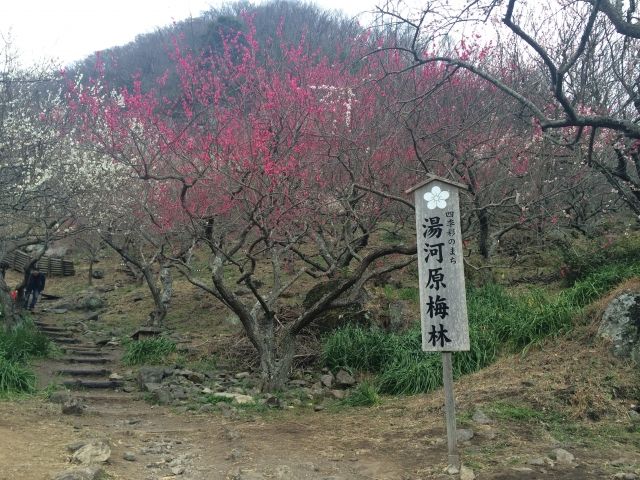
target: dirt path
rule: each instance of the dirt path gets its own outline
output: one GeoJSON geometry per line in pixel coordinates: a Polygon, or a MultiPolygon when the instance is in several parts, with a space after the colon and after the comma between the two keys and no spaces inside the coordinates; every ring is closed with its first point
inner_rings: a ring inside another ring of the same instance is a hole
{"type": "MultiPolygon", "coordinates": [[[[311,409],[293,409],[258,415],[246,412],[228,418],[219,413],[180,413],[170,408],[151,405],[129,394],[116,389],[81,393],[89,408],[81,415],[62,415],[60,405],[37,397],[0,403],[0,480],[27,480],[46,479],[69,468],[67,445],[86,439],[107,439],[112,449],[111,458],[104,468],[111,479],[175,480],[417,480],[458,478],[444,474],[446,454],[441,392],[406,398],[387,399],[378,407],[315,412],[311,409]]],[[[495,366],[457,382],[460,425],[474,430],[474,438],[460,444],[463,460],[475,470],[478,480],[539,479],[610,479],[616,473],[640,471],[640,451],[633,439],[602,441],[596,449],[582,437],[558,440],[536,425],[503,420],[487,425],[477,425],[470,421],[471,414],[478,405],[522,399],[541,405],[573,381],[570,377],[594,352],[582,352],[580,344],[573,350],[565,345],[532,354],[526,361],[518,358],[506,359],[495,366]],[[573,465],[531,463],[532,457],[546,459],[551,449],[559,446],[568,449],[577,457],[573,465]],[[629,466],[611,465],[622,456],[629,466]],[[554,371],[553,362],[563,365],[563,370],[554,371]]],[[[44,381],[54,373],[65,361],[44,362],[41,371],[44,381]]],[[[117,350],[109,350],[110,362],[99,367],[110,371],[117,366],[117,350]]],[[[626,426],[617,431],[607,424],[611,435],[619,435],[626,426]]]]}

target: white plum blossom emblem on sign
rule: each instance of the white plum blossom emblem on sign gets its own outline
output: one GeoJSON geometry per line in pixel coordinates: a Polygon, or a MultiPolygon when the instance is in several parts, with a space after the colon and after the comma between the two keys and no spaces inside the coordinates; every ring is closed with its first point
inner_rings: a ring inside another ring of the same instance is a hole
{"type": "Polygon", "coordinates": [[[441,209],[446,207],[446,201],[450,195],[448,191],[444,190],[437,186],[434,186],[431,191],[424,194],[424,199],[426,200],[428,209],[432,209],[439,208],[441,209]]]}

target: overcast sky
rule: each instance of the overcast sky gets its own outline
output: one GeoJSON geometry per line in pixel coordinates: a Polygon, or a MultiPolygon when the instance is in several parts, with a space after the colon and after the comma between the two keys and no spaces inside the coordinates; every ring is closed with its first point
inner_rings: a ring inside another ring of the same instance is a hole
{"type": "MultiPolygon", "coordinates": [[[[157,27],[168,25],[175,21],[197,16],[211,6],[220,6],[223,0],[107,0],[0,0],[0,33],[5,40],[10,38],[14,46],[19,52],[23,65],[52,58],[63,65],[79,60],[96,51],[130,42],[139,34],[151,32],[157,27]]],[[[337,0],[316,0],[319,6],[329,9],[343,9],[350,17],[362,11],[373,9],[378,0],[352,0],[348,2],[337,0]]]]}

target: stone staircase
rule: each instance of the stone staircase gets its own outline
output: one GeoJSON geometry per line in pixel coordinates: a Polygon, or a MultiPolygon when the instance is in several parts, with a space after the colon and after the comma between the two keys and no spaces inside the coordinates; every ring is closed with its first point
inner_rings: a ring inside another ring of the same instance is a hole
{"type": "MultiPolygon", "coordinates": [[[[117,375],[113,375],[113,369],[117,364],[119,354],[115,348],[95,343],[86,343],[65,327],[41,321],[35,321],[36,326],[64,351],[64,356],[56,361],[56,367],[53,372],[57,377],[57,382],[68,389],[85,391],[96,389],[118,391],[124,386],[123,382],[117,375]]],[[[88,399],[92,396],[77,395],[77,397],[88,399]]]]}

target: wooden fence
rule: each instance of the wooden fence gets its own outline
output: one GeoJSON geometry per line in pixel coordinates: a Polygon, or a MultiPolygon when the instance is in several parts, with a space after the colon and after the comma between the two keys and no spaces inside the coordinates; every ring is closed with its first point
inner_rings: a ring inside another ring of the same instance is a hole
{"type": "MultiPolygon", "coordinates": [[[[71,276],[75,275],[75,271],[73,262],[59,258],[44,256],[36,263],[37,268],[48,276],[71,276]]],[[[29,254],[21,251],[14,251],[5,256],[0,263],[4,266],[20,272],[24,272],[26,267],[32,259],[29,254]]]]}

